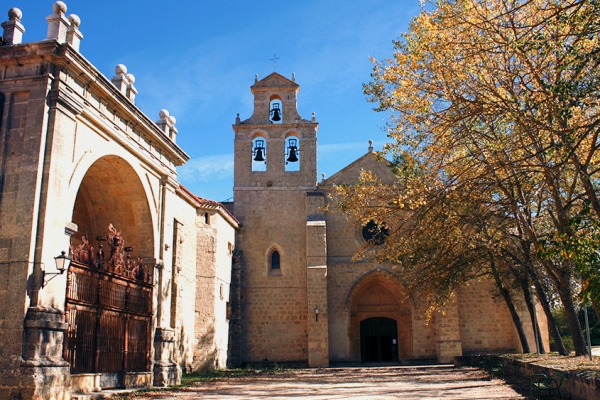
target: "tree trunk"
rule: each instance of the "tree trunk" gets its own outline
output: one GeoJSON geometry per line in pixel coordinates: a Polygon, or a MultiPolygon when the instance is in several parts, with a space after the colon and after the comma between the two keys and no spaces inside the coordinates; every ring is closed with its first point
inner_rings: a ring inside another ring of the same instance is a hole
{"type": "Polygon", "coordinates": [[[494,256],[490,253],[490,265],[493,277],[498,288],[504,299],[511,314],[512,319],[520,339],[524,354],[525,353],[530,353],[531,352],[526,335],[515,307],[509,292],[504,286],[502,282],[496,267],[494,256]]]}
{"type": "Polygon", "coordinates": [[[521,279],[520,281],[524,295],[525,302],[527,306],[530,316],[534,333],[534,336],[537,336],[536,343],[539,347],[539,353],[544,354],[546,353],[543,342],[540,329],[538,322],[537,315],[535,311],[535,304],[534,300],[531,295],[530,291],[529,282],[525,279],[521,279]]]}
{"type": "Polygon", "coordinates": [[[535,278],[534,283],[540,304],[541,304],[547,319],[550,332],[553,338],[558,351],[560,355],[567,356],[569,355],[569,351],[566,348],[563,341],[557,326],[553,315],[551,309],[549,302],[545,293],[540,283],[535,278]]]}
{"type": "Polygon", "coordinates": [[[572,337],[575,350],[576,356],[585,356],[589,355],[588,349],[586,345],[583,333],[573,301],[570,288],[567,284],[563,284],[556,289],[563,304],[569,327],[572,337]]]}

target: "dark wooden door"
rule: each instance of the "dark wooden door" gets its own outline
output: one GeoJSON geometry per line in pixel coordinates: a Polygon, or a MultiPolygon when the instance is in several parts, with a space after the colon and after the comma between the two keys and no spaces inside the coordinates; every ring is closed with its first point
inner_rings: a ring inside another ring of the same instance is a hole
{"type": "Polygon", "coordinates": [[[366,362],[394,362],[398,361],[398,346],[397,321],[389,318],[378,317],[371,318],[361,321],[360,325],[361,347],[361,361],[366,362]]]}

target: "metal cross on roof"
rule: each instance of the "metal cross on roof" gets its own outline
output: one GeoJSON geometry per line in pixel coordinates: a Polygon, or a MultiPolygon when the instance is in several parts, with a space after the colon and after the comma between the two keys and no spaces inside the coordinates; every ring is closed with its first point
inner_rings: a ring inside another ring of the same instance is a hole
{"type": "Polygon", "coordinates": [[[274,62],[274,72],[276,72],[276,64],[277,60],[281,59],[275,55],[274,54],[273,58],[272,58],[269,60],[274,62]]]}

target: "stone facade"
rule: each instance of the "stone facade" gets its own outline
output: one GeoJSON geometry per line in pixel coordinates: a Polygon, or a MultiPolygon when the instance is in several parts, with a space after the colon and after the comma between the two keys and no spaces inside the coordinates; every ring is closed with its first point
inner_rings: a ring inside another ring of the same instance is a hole
{"type": "MultiPolygon", "coordinates": [[[[20,10],[11,8],[0,48],[0,301],[7,306],[0,308],[0,399],[69,399],[73,393],[116,387],[166,386],[180,382],[181,373],[251,363],[286,363],[325,367],[332,363],[395,362],[432,358],[445,363],[457,355],[494,351],[521,351],[507,308],[492,297],[493,288],[487,280],[459,289],[450,303],[427,321],[417,293],[407,293],[395,266],[351,259],[363,242],[362,227],[352,225],[342,214],[325,211],[334,184],[355,182],[364,168],[391,182],[394,177],[385,161],[379,161],[371,151],[322,183],[316,182],[316,149],[318,124],[314,115],[304,120],[295,108],[300,85],[276,72],[253,84],[254,114],[244,121],[237,117],[233,129],[235,133],[234,203],[225,205],[198,197],[179,185],[176,168],[189,159],[177,143],[176,119],[163,109],[155,122],[136,107],[135,77],[120,63],[109,80],[79,53],[82,36],[77,15],[66,16],[66,4],[56,1],[48,18],[48,39],[24,44],[20,10]],[[55,272],[55,258],[62,252],[76,260],[65,273],[55,272]],[[104,320],[116,327],[106,340],[117,340],[120,352],[103,343],[104,320]],[[117,370],[103,370],[103,359],[118,355],[117,370]],[[101,310],[86,320],[90,301],[101,310]],[[96,350],[90,358],[78,358],[90,345],[96,350]]],[[[541,318],[541,330],[547,332],[546,321],[541,318]]],[[[526,325],[527,334],[533,338],[531,325],[526,325]]]]}
{"type": "MultiPolygon", "coordinates": [[[[235,178],[233,213],[243,223],[236,239],[241,255],[239,300],[240,306],[240,340],[230,343],[240,355],[239,363],[291,363],[325,367],[331,363],[382,362],[409,362],[416,359],[433,359],[445,363],[452,362],[455,356],[485,352],[522,351],[509,313],[504,304],[493,297],[494,287],[485,279],[457,291],[445,307],[439,310],[428,321],[418,293],[408,293],[402,285],[402,276],[393,265],[378,264],[368,260],[352,261],[353,256],[364,242],[361,226],[352,225],[341,213],[324,211],[336,184],[354,184],[363,170],[370,170],[385,182],[394,183],[395,178],[387,162],[377,159],[371,146],[365,155],[321,183],[316,183],[316,133],[318,126],[314,114],[309,122],[297,113],[296,102],[299,87],[295,81],[274,73],[259,81],[250,88],[254,96],[254,114],[244,121],[238,117],[233,127],[235,134],[235,178]],[[291,147],[287,139],[292,135],[298,138],[299,169],[289,171],[286,166],[291,147]],[[271,268],[273,250],[281,256],[281,268],[271,268]],[[256,170],[252,159],[266,162],[266,167],[256,170]],[[273,118],[273,108],[281,111],[281,119],[273,118]]],[[[540,319],[547,347],[548,337],[541,311],[540,319]]],[[[519,311],[524,322],[529,320],[522,306],[519,311]]],[[[524,323],[528,334],[533,339],[531,324],[524,323]]]]}
{"type": "Polygon", "coordinates": [[[135,77],[119,64],[112,79],[106,78],[78,52],[82,36],[77,15],[66,16],[66,4],[56,1],[48,18],[48,38],[42,42],[22,43],[24,29],[19,9],[11,9],[4,28],[0,59],[0,301],[9,306],[0,309],[0,398],[67,399],[76,391],[94,391],[112,387],[164,386],[178,383],[183,371],[191,371],[206,362],[212,368],[226,364],[229,331],[226,310],[237,221],[222,205],[193,196],[178,183],[176,169],[189,158],[176,143],[175,119],[164,109],[155,123],[135,106],[135,77]],[[76,358],[84,351],[69,350],[67,343],[83,346],[87,334],[102,357],[123,357],[117,372],[103,372],[104,359],[95,356],[89,359],[76,358]],[[63,252],[91,272],[83,275],[56,272],[54,258],[63,252]],[[102,344],[100,321],[110,321],[116,332],[105,338],[123,345],[121,353],[102,344]],[[103,311],[90,320],[76,319],[91,312],[82,299],[96,287],[100,293],[89,301],[102,305],[103,311]],[[138,281],[153,283],[147,299],[137,299],[138,281]],[[114,307],[134,322],[121,325],[114,307]],[[97,321],[90,333],[78,328],[88,321],[97,321]],[[89,276],[97,277],[85,291],[81,289],[89,276]],[[146,320],[137,314],[141,310],[151,316],[146,320]],[[142,354],[136,365],[131,354],[142,354]],[[204,296],[212,301],[197,301],[204,296]]]}

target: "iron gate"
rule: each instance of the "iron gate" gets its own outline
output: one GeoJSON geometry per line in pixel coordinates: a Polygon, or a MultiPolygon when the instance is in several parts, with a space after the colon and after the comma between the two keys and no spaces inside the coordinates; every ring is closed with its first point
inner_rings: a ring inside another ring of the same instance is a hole
{"type": "MultiPolygon", "coordinates": [[[[122,265],[112,265],[110,260],[106,263],[98,255],[102,255],[102,245],[96,255],[84,236],[82,245],[75,251],[67,278],[66,309],[68,328],[64,341],[64,357],[70,364],[71,374],[94,373],[144,372],[150,371],[150,364],[152,313],[152,276],[146,270],[140,258],[136,264],[128,258],[120,258],[122,265]]],[[[111,247],[111,259],[113,254],[111,247]]]]}

